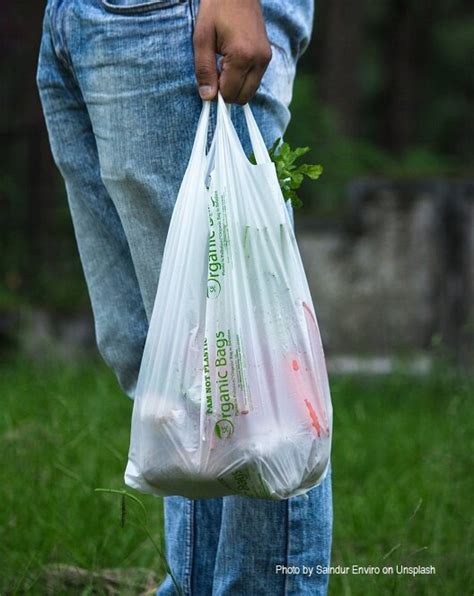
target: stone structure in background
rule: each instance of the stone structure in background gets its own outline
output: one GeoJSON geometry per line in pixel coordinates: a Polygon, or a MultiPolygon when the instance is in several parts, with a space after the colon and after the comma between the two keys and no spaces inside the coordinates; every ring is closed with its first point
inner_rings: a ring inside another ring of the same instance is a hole
{"type": "MultiPolygon", "coordinates": [[[[372,180],[354,182],[348,190],[351,209],[343,222],[318,222],[298,223],[298,241],[313,295],[329,365],[331,369],[352,372],[385,373],[393,369],[393,356],[408,356],[414,371],[422,373],[429,369],[429,355],[432,347],[440,344],[446,347],[459,363],[468,365],[473,354],[474,314],[474,182],[390,182],[372,180]]],[[[70,358],[78,348],[88,351],[94,344],[91,316],[82,314],[74,318],[60,318],[43,310],[20,315],[20,348],[33,355],[55,354],[70,358]]]]}
{"type": "Polygon", "coordinates": [[[429,350],[434,344],[442,342],[459,361],[467,364],[472,354],[474,325],[474,183],[437,181],[429,182],[386,182],[378,180],[353,182],[349,189],[350,216],[337,227],[326,223],[310,223],[299,226],[298,241],[312,291],[327,354],[391,355],[399,353],[406,354],[429,350]]]}

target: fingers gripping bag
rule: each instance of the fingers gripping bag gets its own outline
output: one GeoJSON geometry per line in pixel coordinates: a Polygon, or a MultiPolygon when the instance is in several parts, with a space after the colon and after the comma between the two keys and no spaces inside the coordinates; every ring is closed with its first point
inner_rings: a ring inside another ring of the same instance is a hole
{"type": "Polygon", "coordinates": [[[132,416],[131,439],[125,481],[129,487],[157,495],[181,495],[190,498],[210,498],[232,494],[278,500],[305,493],[322,481],[327,471],[331,451],[332,407],[323,350],[313,304],[293,230],[274,167],[249,107],[243,107],[257,165],[252,165],[246,157],[223,99],[219,96],[214,139],[206,155],[210,102],[204,102],[192,152],[171,220],[154,307],[141,366],[132,416]]]}

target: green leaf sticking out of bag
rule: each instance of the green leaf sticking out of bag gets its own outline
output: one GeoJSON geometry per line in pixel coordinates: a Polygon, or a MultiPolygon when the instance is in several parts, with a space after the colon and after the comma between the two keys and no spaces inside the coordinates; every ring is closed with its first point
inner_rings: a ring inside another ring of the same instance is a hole
{"type": "MultiPolygon", "coordinates": [[[[269,150],[269,154],[276,167],[277,175],[284,199],[291,201],[294,208],[300,208],[303,204],[296,192],[302,184],[305,176],[313,180],[318,179],[323,171],[323,167],[319,164],[296,164],[295,162],[311,150],[309,147],[299,147],[292,149],[289,144],[285,142],[281,143],[281,138],[278,138],[269,150]]],[[[251,154],[250,159],[251,163],[256,164],[255,154],[251,154]]]]}

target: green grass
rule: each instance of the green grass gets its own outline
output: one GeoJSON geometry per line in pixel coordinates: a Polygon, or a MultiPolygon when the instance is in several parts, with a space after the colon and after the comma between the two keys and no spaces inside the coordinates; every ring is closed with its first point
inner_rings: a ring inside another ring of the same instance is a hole
{"type": "Polygon", "coordinates": [[[472,479],[473,449],[473,433],[472,400],[474,396],[474,383],[446,371],[438,371],[432,378],[422,380],[399,374],[385,379],[339,380],[333,383],[333,401],[335,410],[334,459],[334,507],[335,521],[333,564],[386,566],[407,565],[435,565],[436,576],[333,576],[331,593],[335,595],[451,595],[472,594],[474,586],[472,559],[474,540],[472,505],[474,487],[472,479]]]}
{"type": "MultiPolygon", "coordinates": [[[[122,395],[113,376],[101,364],[89,363],[78,366],[57,366],[39,367],[23,362],[1,370],[0,391],[2,398],[0,492],[1,497],[0,520],[1,535],[0,548],[0,593],[15,586],[19,593],[43,563],[58,562],[93,569],[116,567],[147,567],[163,573],[163,565],[145,533],[130,522],[121,527],[121,498],[114,495],[93,492],[96,487],[123,488],[123,475],[127,454],[132,401],[122,395]]],[[[148,496],[142,496],[148,512],[150,529],[155,531],[157,541],[161,541],[162,513],[161,500],[148,496]]],[[[41,594],[41,586],[35,585],[31,591],[41,594]]]]}
{"type": "MultiPolygon", "coordinates": [[[[332,576],[331,595],[471,594],[474,583],[471,555],[474,537],[470,505],[473,493],[472,475],[473,431],[472,411],[473,383],[452,373],[438,373],[427,379],[416,379],[400,373],[386,378],[333,378],[332,388],[335,417],[333,472],[335,521],[332,565],[436,565],[436,576],[332,576]]],[[[44,588],[39,580],[32,585],[44,564],[56,562],[97,570],[105,568],[146,567],[163,574],[163,564],[144,532],[133,522],[135,514],[132,502],[126,524],[122,529],[119,496],[93,492],[96,487],[122,488],[127,453],[132,402],[121,394],[112,375],[99,363],[91,362],[70,366],[39,366],[16,360],[0,369],[1,420],[0,439],[2,462],[0,469],[0,593],[24,593],[29,584],[29,592],[42,595],[44,588]]],[[[139,495],[149,513],[149,526],[156,540],[161,543],[162,511],[160,499],[139,495]]]]}

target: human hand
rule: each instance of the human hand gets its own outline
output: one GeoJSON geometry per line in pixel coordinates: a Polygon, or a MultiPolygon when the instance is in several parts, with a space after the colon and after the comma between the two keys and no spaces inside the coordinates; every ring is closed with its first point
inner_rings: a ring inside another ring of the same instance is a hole
{"type": "Polygon", "coordinates": [[[195,72],[201,98],[207,100],[213,99],[219,90],[226,101],[231,103],[246,104],[256,92],[265,71],[272,57],[271,47],[267,36],[262,12],[259,0],[201,0],[193,39],[195,58],[195,72]],[[217,72],[216,53],[222,54],[221,73],[217,72]]]}

